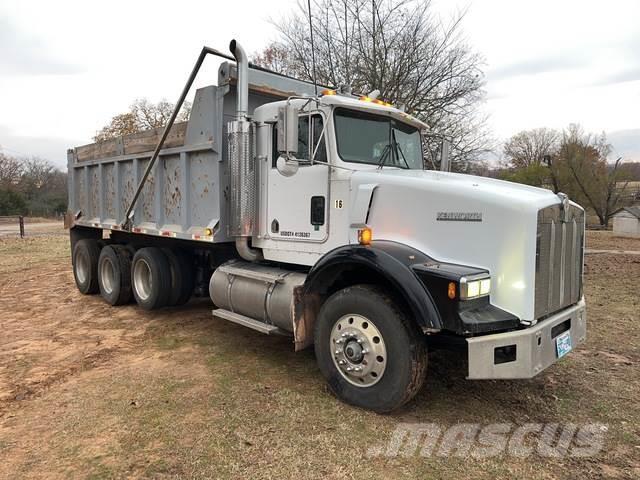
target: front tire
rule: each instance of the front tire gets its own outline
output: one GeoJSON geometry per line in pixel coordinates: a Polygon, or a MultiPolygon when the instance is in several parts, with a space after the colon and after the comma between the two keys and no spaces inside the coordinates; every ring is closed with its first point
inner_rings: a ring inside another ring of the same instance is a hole
{"type": "Polygon", "coordinates": [[[339,398],[349,404],[383,413],[395,410],[413,398],[424,382],[427,364],[426,342],[421,334],[392,299],[378,287],[367,285],[356,285],[341,290],[334,294],[323,304],[316,323],[314,343],[317,363],[331,390],[339,398]]]}

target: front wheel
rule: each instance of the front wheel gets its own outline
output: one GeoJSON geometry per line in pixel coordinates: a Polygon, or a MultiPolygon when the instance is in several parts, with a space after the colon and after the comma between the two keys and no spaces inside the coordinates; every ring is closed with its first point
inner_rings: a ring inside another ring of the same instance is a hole
{"type": "Polygon", "coordinates": [[[314,343],[318,365],[330,388],[337,397],[350,404],[383,413],[392,411],[412,399],[422,386],[426,374],[427,356],[426,344],[422,335],[393,300],[378,287],[367,285],[356,285],[339,291],[331,296],[322,306],[316,324],[314,343]]]}

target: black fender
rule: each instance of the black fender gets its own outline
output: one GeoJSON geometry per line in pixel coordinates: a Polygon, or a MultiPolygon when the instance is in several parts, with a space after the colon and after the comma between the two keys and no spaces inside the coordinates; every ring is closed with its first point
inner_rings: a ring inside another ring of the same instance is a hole
{"type": "Polygon", "coordinates": [[[309,272],[304,285],[305,295],[319,294],[325,293],[327,288],[338,275],[350,269],[363,267],[373,271],[387,280],[402,297],[419,327],[425,330],[439,330],[443,328],[443,322],[440,314],[429,291],[425,286],[411,267],[413,265],[433,261],[427,255],[409,246],[395,242],[379,240],[373,242],[367,246],[357,244],[341,246],[325,254],[312,268],[309,272]]]}
{"type": "MultiPolygon", "coordinates": [[[[419,327],[425,331],[438,331],[442,330],[459,335],[469,336],[516,329],[520,324],[518,317],[491,304],[489,296],[461,301],[458,295],[461,278],[489,273],[486,269],[437,261],[412,247],[396,242],[379,240],[372,242],[370,246],[356,245],[345,245],[329,252],[314,265],[307,276],[303,291],[311,297],[325,294],[338,277],[352,270],[363,267],[373,272],[390,284],[403,299],[419,327]],[[451,299],[448,295],[448,285],[454,281],[456,295],[451,299]]],[[[368,278],[357,277],[367,283],[368,278]]]]}

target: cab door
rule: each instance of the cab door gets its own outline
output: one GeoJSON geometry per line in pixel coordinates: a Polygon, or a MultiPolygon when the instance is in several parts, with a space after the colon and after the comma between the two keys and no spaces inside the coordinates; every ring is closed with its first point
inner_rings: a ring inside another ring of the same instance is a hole
{"type": "Polygon", "coordinates": [[[276,165],[279,155],[277,151],[277,127],[273,124],[271,166],[268,172],[268,188],[267,231],[271,240],[322,243],[328,238],[329,186],[329,167],[324,164],[315,163],[311,166],[309,159],[316,148],[315,160],[327,163],[325,137],[322,133],[324,122],[322,114],[299,115],[298,134],[298,153],[296,157],[299,161],[298,172],[288,178],[278,172],[276,165]]]}

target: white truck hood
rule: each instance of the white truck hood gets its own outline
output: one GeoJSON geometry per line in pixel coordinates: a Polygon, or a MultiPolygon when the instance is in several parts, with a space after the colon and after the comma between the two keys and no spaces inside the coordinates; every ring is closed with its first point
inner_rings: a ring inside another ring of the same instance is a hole
{"type": "Polygon", "coordinates": [[[560,203],[559,197],[549,190],[482,177],[434,171],[384,169],[356,171],[351,177],[352,193],[355,197],[374,188],[367,223],[372,229],[374,240],[390,240],[406,244],[423,252],[436,260],[484,268],[490,271],[492,280],[491,303],[527,321],[534,321],[534,299],[537,217],[538,209],[560,203]]]}

